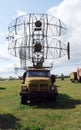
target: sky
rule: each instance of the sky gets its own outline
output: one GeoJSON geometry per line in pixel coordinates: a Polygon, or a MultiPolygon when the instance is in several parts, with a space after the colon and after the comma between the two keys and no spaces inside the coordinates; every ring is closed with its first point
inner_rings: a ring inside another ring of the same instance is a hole
{"type": "Polygon", "coordinates": [[[61,58],[53,60],[53,67],[51,71],[52,73],[61,75],[59,74],[63,73],[65,76],[66,74],[68,75],[73,71],[77,71],[77,67],[81,67],[81,0],[23,0],[14,0],[14,2],[10,0],[4,1],[6,0],[1,0],[0,3],[0,77],[18,76],[19,74],[14,71],[14,66],[17,64],[19,64],[19,59],[14,57],[9,54],[8,49],[8,44],[6,38],[8,34],[8,29],[9,23],[15,19],[17,17],[25,13],[29,14],[30,13],[45,13],[50,14],[56,17],[61,19],[65,24],[67,27],[67,31],[66,35],[63,36],[62,41],[65,43],[70,42],[70,60],[68,60],[67,55],[61,58]]]}

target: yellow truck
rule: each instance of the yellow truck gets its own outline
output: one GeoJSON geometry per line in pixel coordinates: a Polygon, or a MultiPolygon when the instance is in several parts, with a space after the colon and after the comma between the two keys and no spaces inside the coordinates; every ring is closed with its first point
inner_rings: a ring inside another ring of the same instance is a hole
{"type": "Polygon", "coordinates": [[[70,80],[73,82],[81,82],[81,68],[78,68],[76,72],[71,72],[70,75],[70,80]]]}
{"type": "Polygon", "coordinates": [[[20,93],[21,99],[21,104],[26,104],[27,102],[27,100],[34,101],[36,101],[42,99],[48,99],[54,101],[56,101],[56,98],[58,94],[57,89],[57,87],[53,84],[55,83],[51,81],[50,74],[50,69],[45,68],[43,67],[44,68],[39,68],[29,67],[26,72],[26,77],[24,83],[21,84],[21,89],[20,93]]]}
{"type": "Polygon", "coordinates": [[[70,78],[71,82],[73,82],[77,81],[77,72],[71,72],[70,74],[70,78]]]}

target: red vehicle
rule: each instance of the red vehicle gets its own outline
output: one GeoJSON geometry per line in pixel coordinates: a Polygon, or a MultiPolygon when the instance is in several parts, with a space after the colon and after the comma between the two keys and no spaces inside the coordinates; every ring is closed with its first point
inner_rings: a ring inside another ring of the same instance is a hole
{"type": "Polygon", "coordinates": [[[81,81],[81,68],[78,68],[77,71],[77,79],[80,83],[81,81]]]}

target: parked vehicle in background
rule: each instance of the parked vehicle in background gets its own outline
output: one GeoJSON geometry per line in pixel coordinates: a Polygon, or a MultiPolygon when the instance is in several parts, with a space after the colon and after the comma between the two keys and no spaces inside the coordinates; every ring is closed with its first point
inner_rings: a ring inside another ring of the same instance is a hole
{"type": "Polygon", "coordinates": [[[70,78],[71,82],[73,82],[77,81],[77,72],[71,72],[70,74],[70,78]]]}
{"type": "Polygon", "coordinates": [[[78,68],[77,71],[77,79],[80,83],[81,81],[81,68],[78,68]]]}
{"type": "Polygon", "coordinates": [[[70,80],[73,82],[81,82],[81,68],[78,68],[76,72],[71,72],[70,75],[70,80]]]}

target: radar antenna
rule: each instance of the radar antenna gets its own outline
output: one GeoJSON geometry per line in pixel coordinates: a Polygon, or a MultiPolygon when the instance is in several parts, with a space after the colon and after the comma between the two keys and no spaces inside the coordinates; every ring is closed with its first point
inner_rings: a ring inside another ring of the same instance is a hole
{"type": "Polygon", "coordinates": [[[9,34],[8,38],[9,44],[8,49],[11,55],[15,56],[20,58],[21,67],[23,67],[23,68],[27,66],[27,62],[28,60],[32,61],[34,67],[43,67],[43,64],[46,59],[50,59],[59,58],[65,55],[66,54],[68,54],[68,58],[70,58],[69,43],[68,44],[68,45],[65,44],[59,40],[54,37],[59,36],[60,36],[66,33],[67,29],[65,24],[59,19],[56,18],[56,17],[46,14],[26,14],[28,15],[24,15],[17,18],[10,23],[8,28],[9,34]]]}

